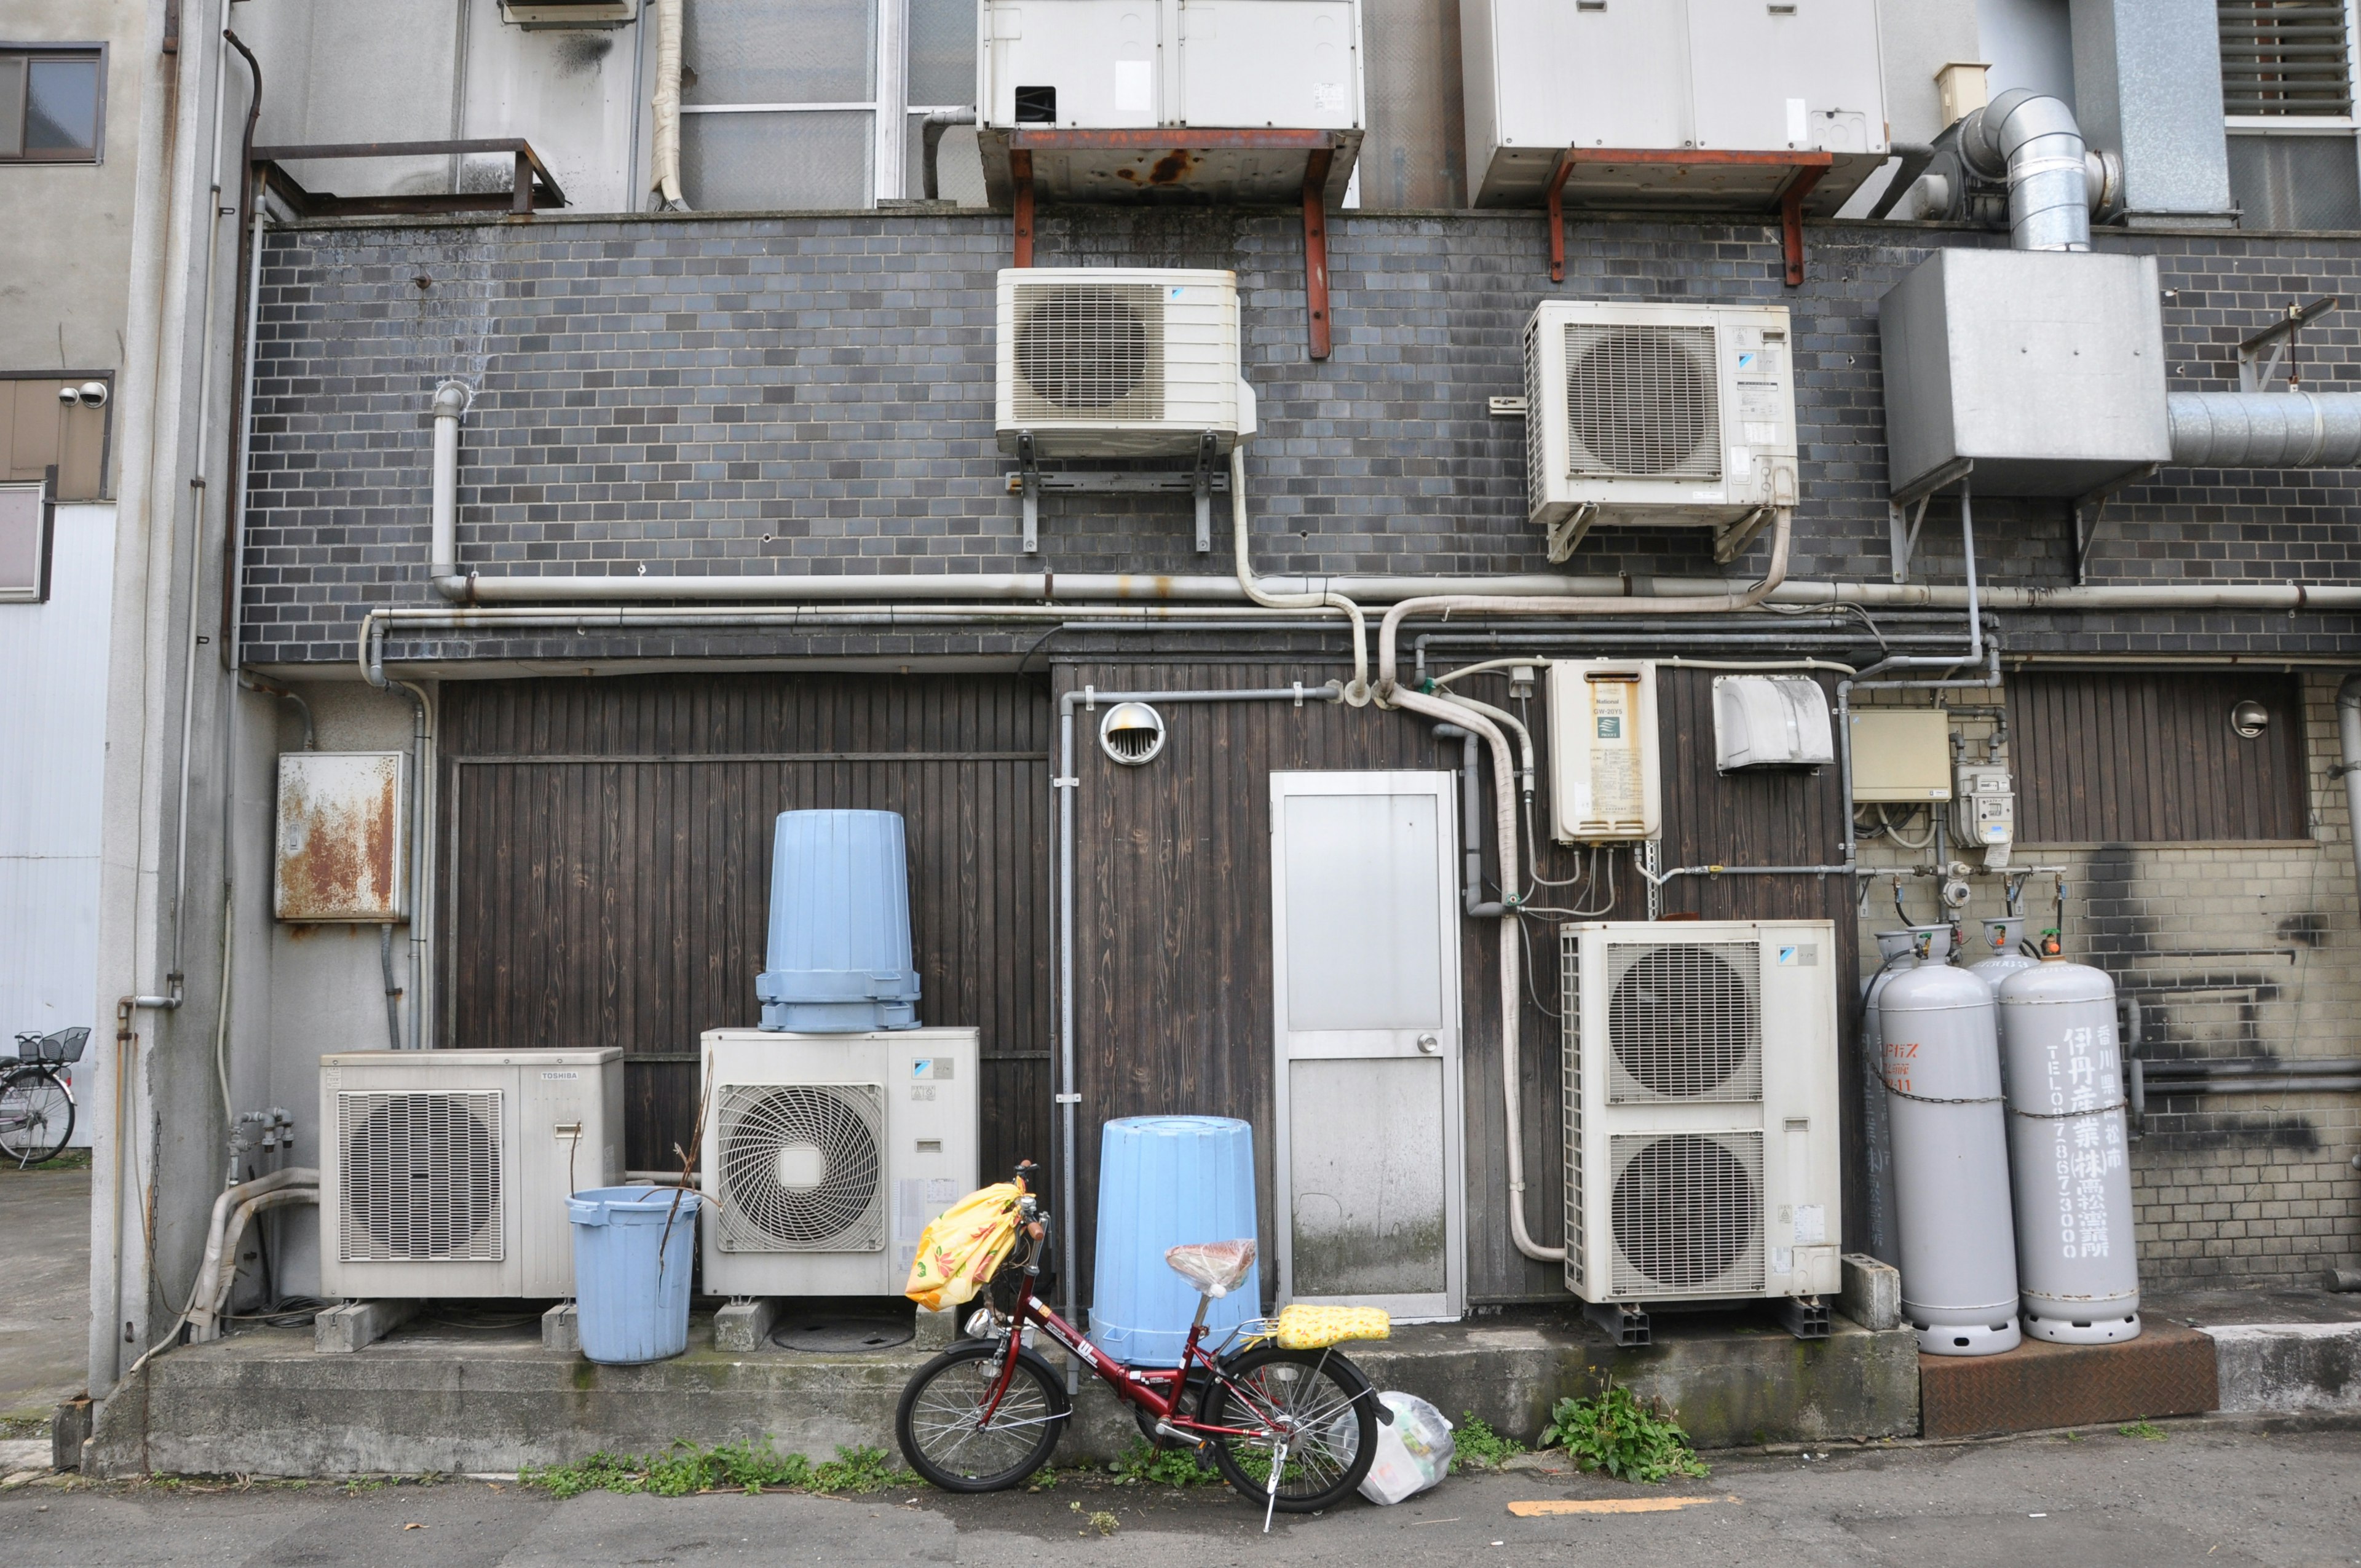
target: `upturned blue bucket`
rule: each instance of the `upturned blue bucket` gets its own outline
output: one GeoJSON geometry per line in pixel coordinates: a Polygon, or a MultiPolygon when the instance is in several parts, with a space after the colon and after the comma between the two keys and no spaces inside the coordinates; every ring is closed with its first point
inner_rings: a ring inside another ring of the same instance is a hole
{"type": "Polygon", "coordinates": [[[905,823],[898,814],[885,811],[830,809],[784,812],[775,820],[765,967],[756,980],[763,1030],[799,1032],[854,1032],[916,1027],[919,981],[913,960],[905,823]]]}
{"type": "Polygon", "coordinates": [[[673,1188],[610,1187],[577,1191],[567,1200],[574,1245],[578,1336],[583,1355],[594,1362],[626,1365],[653,1362],[680,1354],[686,1350],[699,1195],[673,1188]]]}
{"type": "MultiPolygon", "coordinates": [[[[1120,1363],[1146,1366],[1178,1365],[1199,1297],[1195,1287],[1168,1266],[1164,1253],[1177,1245],[1258,1238],[1252,1131],[1247,1122],[1219,1117],[1178,1115],[1116,1119],[1103,1125],[1093,1291],[1089,1332],[1094,1343],[1120,1363]]],[[[1209,1305],[1207,1343],[1217,1343],[1232,1327],[1260,1314],[1259,1261],[1237,1288],[1209,1305]]]]}

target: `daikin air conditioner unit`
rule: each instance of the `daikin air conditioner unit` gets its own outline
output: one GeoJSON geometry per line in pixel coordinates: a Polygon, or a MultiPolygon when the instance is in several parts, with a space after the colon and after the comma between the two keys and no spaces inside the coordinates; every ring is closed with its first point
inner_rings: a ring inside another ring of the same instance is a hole
{"type": "Polygon", "coordinates": [[[701,1161],[703,1189],[717,1200],[703,1228],[703,1287],[709,1293],[751,1296],[900,1296],[922,1229],[979,1184],[979,1035],[972,1029],[921,1028],[824,1036],[730,1029],[708,1032],[702,1041],[708,1097],[701,1161]]]}
{"type": "Polygon", "coordinates": [[[330,1298],[559,1298],[573,1292],[573,1246],[566,1200],[572,1190],[618,1183],[621,1179],[622,1052],[611,1047],[587,1051],[380,1051],[329,1055],[320,1058],[320,1124],[329,1146],[321,1160],[322,1292],[330,1298]]]}
{"type": "Polygon", "coordinates": [[[1235,274],[1224,270],[1108,269],[1005,269],[998,275],[995,423],[1003,450],[1016,453],[1029,433],[1036,456],[1195,455],[1208,433],[1222,455],[1254,428],[1252,398],[1241,379],[1235,274]]]}
{"type": "Polygon", "coordinates": [[[1797,504],[1797,474],[1789,313],[1782,307],[1549,302],[1539,306],[1525,330],[1528,509],[1531,520],[1549,531],[1549,559],[1565,561],[1595,525],[1704,526],[1715,529],[1714,557],[1730,562],[1778,514],[1797,504]]]}
{"type": "Polygon", "coordinates": [[[1561,926],[1565,1091],[1566,1286],[1587,1302],[1616,1304],[1818,1295],[1839,1288],[1839,1191],[1835,932],[1828,920],[1784,923],[1606,923],[1561,926]]]}

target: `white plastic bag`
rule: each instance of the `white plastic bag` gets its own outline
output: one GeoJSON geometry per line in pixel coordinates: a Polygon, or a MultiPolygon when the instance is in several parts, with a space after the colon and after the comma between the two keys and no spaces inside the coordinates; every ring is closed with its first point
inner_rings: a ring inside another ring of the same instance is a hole
{"type": "Polygon", "coordinates": [[[1448,1475],[1455,1450],[1452,1424],[1429,1401],[1405,1393],[1388,1391],[1378,1396],[1393,1416],[1391,1421],[1378,1423],[1375,1458],[1358,1490],[1365,1498],[1382,1507],[1397,1504],[1440,1483],[1448,1475]]]}

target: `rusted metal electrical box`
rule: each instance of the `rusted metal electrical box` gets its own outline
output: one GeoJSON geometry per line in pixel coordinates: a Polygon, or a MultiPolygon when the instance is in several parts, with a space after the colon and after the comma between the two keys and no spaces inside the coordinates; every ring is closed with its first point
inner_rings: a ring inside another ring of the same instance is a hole
{"type": "Polygon", "coordinates": [[[275,915],[283,921],[391,924],[408,918],[406,759],[401,752],[286,752],[280,757],[274,879],[275,915]]]}

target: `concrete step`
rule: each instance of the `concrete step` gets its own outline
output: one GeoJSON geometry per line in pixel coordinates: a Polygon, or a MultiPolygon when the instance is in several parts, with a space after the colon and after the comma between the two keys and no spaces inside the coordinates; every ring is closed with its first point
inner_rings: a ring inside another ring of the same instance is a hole
{"type": "Polygon", "coordinates": [[[2107,1345],[2067,1346],[2027,1340],[2015,1351],[1977,1357],[1919,1356],[1922,1435],[1928,1438],[1966,1437],[2209,1412],[2220,1407],[2214,1342],[2202,1333],[2179,1325],[2149,1321],[2136,1340],[2107,1345]]]}

